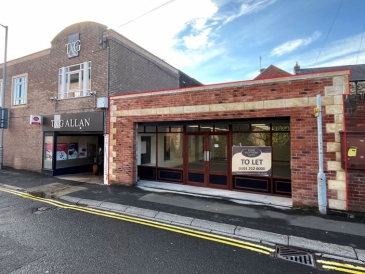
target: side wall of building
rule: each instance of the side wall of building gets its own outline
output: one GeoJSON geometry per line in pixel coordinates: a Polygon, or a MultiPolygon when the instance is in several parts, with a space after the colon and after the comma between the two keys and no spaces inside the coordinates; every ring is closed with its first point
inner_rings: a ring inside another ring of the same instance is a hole
{"type": "Polygon", "coordinates": [[[343,117],[342,94],[348,92],[348,72],[334,72],[315,75],[306,75],[255,81],[223,84],[193,88],[111,97],[110,102],[110,164],[109,169],[110,183],[130,185],[136,183],[136,123],[142,122],[207,120],[216,119],[235,119],[258,118],[290,117],[291,135],[291,154],[292,194],[294,206],[317,206],[318,143],[316,119],[313,114],[313,109],[316,105],[316,95],[320,93],[323,97],[323,130],[324,164],[328,182],[329,208],[345,210],[346,206],[346,196],[342,188],[345,184],[344,171],[341,167],[340,136],[339,131],[343,129],[343,117]]]}
{"type": "MultiPolygon", "coordinates": [[[[355,211],[365,211],[365,169],[350,169],[350,167],[347,171],[348,177],[348,209],[355,211]]],[[[345,114],[346,126],[346,136],[351,136],[352,132],[355,132],[359,139],[365,139],[365,123],[364,119],[365,115],[365,98],[364,94],[356,96],[350,96],[352,101],[352,105],[346,110],[349,111],[345,114]]],[[[346,146],[342,149],[345,149],[344,156],[347,157],[347,152],[350,147],[346,146]]],[[[358,151],[358,154],[364,155],[365,151],[358,151]]],[[[359,159],[360,161],[364,161],[364,159],[359,159]]]]}
{"type": "Polygon", "coordinates": [[[155,62],[142,52],[139,52],[131,46],[127,44],[123,44],[115,37],[108,37],[108,44],[110,49],[109,68],[109,85],[110,95],[122,94],[150,90],[179,88],[179,75],[177,70],[163,64],[155,62]]]}

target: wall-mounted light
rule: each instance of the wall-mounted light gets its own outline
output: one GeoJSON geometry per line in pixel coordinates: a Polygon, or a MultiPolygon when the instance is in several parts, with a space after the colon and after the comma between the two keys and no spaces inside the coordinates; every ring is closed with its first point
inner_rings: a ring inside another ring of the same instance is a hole
{"type": "Polygon", "coordinates": [[[53,101],[57,100],[57,97],[50,97],[50,100],[53,101]]]}
{"type": "Polygon", "coordinates": [[[95,91],[90,91],[90,93],[88,94],[92,95],[96,95],[97,92],[95,91]]]}

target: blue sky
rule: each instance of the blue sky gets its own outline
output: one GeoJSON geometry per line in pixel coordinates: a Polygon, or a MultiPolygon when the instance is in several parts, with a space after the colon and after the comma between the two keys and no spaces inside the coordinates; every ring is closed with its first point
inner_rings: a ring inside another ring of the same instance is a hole
{"type": "MultiPolygon", "coordinates": [[[[175,0],[170,2],[167,0],[130,0],[110,1],[82,0],[76,1],[64,0],[58,6],[55,14],[55,6],[46,0],[5,1],[1,6],[9,12],[1,14],[0,23],[9,26],[8,60],[18,58],[50,47],[50,42],[61,30],[74,23],[85,21],[93,21],[101,23],[115,30],[167,62],[205,84],[252,79],[259,74],[261,55],[261,67],[265,68],[272,64],[292,73],[296,61],[302,68],[318,66],[329,66],[365,63],[365,36],[361,42],[365,24],[365,0],[175,0]],[[134,21],[133,19],[167,2],[169,3],[154,11],[134,21]]],[[[4,31],[0,27],[0,62],[3,62],[4,31]]]]}

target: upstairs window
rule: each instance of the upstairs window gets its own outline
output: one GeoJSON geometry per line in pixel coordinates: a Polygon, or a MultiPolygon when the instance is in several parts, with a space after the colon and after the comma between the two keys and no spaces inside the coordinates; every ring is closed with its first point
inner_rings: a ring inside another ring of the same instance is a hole
{"type": "Polygon", "coordinates": [[[66,99],[80,97],[89,96],[91,88],[91,62],[86,62],[68,67],[63,67],[59,69],[59,82],[58,99],[66,99]]]}
{"type": "Polygon", "coordinates": [[[26,75],[22,75],[24,76],[19,76],[13,77],[13,95],[12,93],[13,99],[13,106],[23,105],[26,104],[27,86],[27,79],[26,75]]]}

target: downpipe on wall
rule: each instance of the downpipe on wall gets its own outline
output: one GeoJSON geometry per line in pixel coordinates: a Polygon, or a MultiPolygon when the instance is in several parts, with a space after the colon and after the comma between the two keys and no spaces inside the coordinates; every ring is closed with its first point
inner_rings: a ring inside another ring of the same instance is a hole
{"type": "Polygon", "coordinates": [[[326,176],[323,170],[323,146],[322,125],[322,114],[321,95],[317,93],[316,99],[317,97],[317,109],[318,113],[317,117],[318,139],[318,151],[319,171],[317,176],[318,194],[318,202],[319,210],[321,214],[327,214],[327,189],[326,176]]]}

